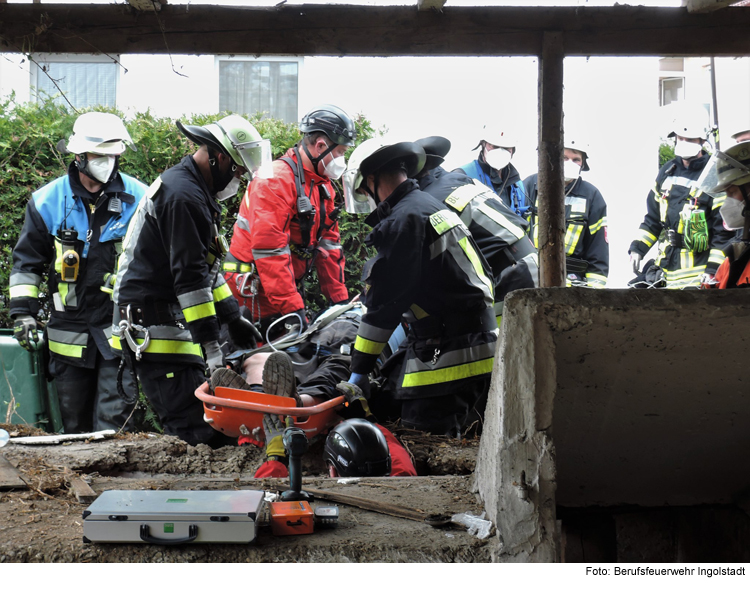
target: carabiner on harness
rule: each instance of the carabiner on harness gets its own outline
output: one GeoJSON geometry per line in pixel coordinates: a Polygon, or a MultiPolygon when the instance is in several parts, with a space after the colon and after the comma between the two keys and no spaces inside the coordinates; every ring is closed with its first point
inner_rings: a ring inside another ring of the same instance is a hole
{"type": "Polygon", "coordinates": [[[124,336],[129,348],[134,352],[136,360],[140,362],[143,353],[148,347],[150,340],[150,335],[148,329],[138,324],[132,322],[131,306],[129,303],[126,308],[126,318],[120,320],[119,325],[120,331],[124,336]],[[134,339],[133,332],[144,334],[143,343],[138,346],[137,339],[137,334],[134,339]]]}

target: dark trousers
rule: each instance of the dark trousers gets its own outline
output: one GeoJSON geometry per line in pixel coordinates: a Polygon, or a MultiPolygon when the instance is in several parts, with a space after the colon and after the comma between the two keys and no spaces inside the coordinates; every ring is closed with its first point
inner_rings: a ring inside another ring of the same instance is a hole
{"type": "Polygon", "coordinates": [[[137,371],[142,390],[157,413],[165,433],[178,437],[191,445],[203,443],[215,448],[227,445],[236,445],[236,441],[215,430],[203,420],[204,409],[202,403],[195,396],[195,392],[206,380],[203,369],[194,365],[186,365],[158,372],[153,365],[137,363],[137,371]]]}
{"type": "Polygon", "coordinates": [[[111,429],[118,430],[122,428],[126,431],[133,429],[132,419],[126,423],[133,409],[136,399],[136,387],[129,371],[123,373],[123,386],[127,399],[119,395],[117,388],[118,359],[107,360],[97,351],[96,367],[86,368],[72,366],[56,358],[50,361],[50,371],[55,380],[63,426],[66,433],[77,433],[111,429]]]}

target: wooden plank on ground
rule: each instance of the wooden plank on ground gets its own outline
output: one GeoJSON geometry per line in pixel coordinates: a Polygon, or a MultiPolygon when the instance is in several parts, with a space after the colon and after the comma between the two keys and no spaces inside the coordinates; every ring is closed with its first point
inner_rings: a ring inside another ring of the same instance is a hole
{"type": "Polygon", "coordinates": [[[0,490],[5,490],[24,489],[28,488],[27,484],[22,480],[18,472],[3,455],[0,455],[0,490]]]}
{"type": "Polygon", "coordinates": [[[98,494],[78,475],[66,468],[64,473],[66,481],[73,491],[78,502],[82,504],[89,504],[96,500],[98,494]]]}
{"type": "Polygon", "coordinates": [[[419,510],[388,503],[381,502],[350,495],[334,492],[328,490],[304,488],[305,491],[313,494],[316,499],[321,499],[388,515],[416,521],[423,522],[427,515],[423,512],[419,510]]]}

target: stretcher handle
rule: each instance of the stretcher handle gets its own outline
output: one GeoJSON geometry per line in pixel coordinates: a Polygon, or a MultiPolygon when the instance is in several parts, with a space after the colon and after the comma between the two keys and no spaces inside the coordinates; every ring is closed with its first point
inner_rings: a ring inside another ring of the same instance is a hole
{"type": "Polygon", "coordinates": [[[195,396],[204,403],[211,405],[253,411],[270,414],[275,414],[287,416],[304,417],[309,417],[329,409],[337,407],[344,404],[345,400],[345,396],[339,396],[314,406],[308,407],[287,407],[272,405],[268,405],[246,401],[227,399],[196,391],[195,396]]]}
{"type": "Polygon", "coordinates": [[[140,537],[142,541],[153,544],[162,545],[175,545],[193,542],[198,536],[198,526],[194,524],[189,525],[188,536],[183,538],[157,538],[150,535],[150,529],[148,524],[141,524],[140,529],[140,537]]]}

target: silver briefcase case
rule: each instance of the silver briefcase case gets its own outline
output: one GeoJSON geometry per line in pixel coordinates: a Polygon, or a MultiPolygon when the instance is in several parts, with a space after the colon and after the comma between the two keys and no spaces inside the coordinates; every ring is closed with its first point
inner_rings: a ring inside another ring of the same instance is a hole
{"type": "Polygon", "coordinates": [[[110,543],[130,543],[137,542],[167,545],[190,543],[249,543],[256,537],[256,521],[263,507],[264,495],[262,491],[245,490],[237,491],[191,491],[114,490],[103,492],[83,513],[83,542],[110,543]]]}

